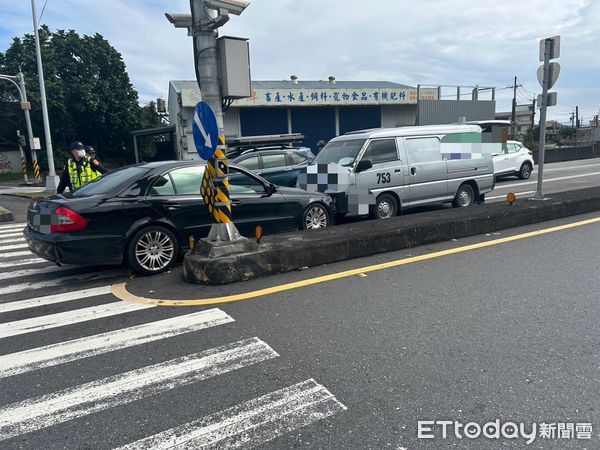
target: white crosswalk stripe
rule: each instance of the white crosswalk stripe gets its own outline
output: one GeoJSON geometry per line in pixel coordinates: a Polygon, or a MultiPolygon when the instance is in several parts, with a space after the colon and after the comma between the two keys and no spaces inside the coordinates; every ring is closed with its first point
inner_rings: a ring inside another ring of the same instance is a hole
{"type": "Polygon", "coordinates": [[[43,268],[38,268],[24,269],[8,272],[0,272],[0,280],[6,280],[20,278],[28,276],[60,272],[64,272],[71,269],[75,268],[77,266],[63,267],[53,265],[43,268]]]}
{"type": "MultiPolygon", "coordinates": [[[[29,257],[31,258],[22,259],[14,261],[0,262],[0,269],[26,265],[34,265],[32,264],[38,265],[42,263],[46,265],[50,264],[49,262],[41,258],[35,257],[29,257]]],[[[30,256],[34,256],[31,253],[30,256]]]]}
{"type": "Polygon", "coordinates": [[[33,256],[33,254],[29,251],[18,251],[16,252],[0,252],[0,260],[5,260],[16,257],[21,256],[33,256]]]}
{"type": "Polygon", "coordinates": [[[23,300],[0,303],[0,313],[8,312],[26,309],[60,303],[89,298],[101,295],[111,294],[111,286],[101,286],[103,287],[92,288],[69,292],[40,297],[30,298],[23,300]]]}
{"type": "Polygon", "coordinates": [[[0,238],[5,239],[5,238],[14,237],[23,237],[22,229],[20,228],[14,228],[10,229],[7,229],[0,231],[0,238]]]}
{"type": "Polygon", "coordinates": [[[259,444],[270,441],[283,434],[305,426],[347,409],[344,405],[340,402],[324,387],[311,379],[227,409],[192,422],[140,440],[120,448],[120,450],[171,449],[239,448],[243,446],[253,447],[259,444]]]}
{"type": "Polygon", "coordinates": [[[12,284],[4,287],[0,287],[0,295],[4,295],[19,292],[30,290],[46,289],[52,287],[76,281],[88,282],[117,277],[123,275],[122,271],[116,270],[109,270],[107,271],[100,272],[89,274],[80,274],[50,279],[51,280],[23,282],[16,284],[12,284]]]}
{"type": "Polygon", "coordinates": [[[0,234],[0,237],[3,239],[14,238],[18,238],[22,237],[22,233],[10,233],[6,234],[0,234]]]}
{"type": "Polygon", "coordinates": [[[4,338],[69,325],[112,316],[121,314],[155,307],[155,305],[148,305],[123,302],[120,301],[111,303],[42,316],[10,322],[0,324],[0,338],[4,338]]]}
{"type": "Polygon", "coordinates": [[[252,338],[201,352],[88,383],[0,408],[0,440],[41,429],[104,410],[157,394],[198,381],[206,379],[277,357],[277,353],[264,342],[257,338],[252,338]]]}
{"type": "Polygon", "coordinates": [[[0,231],[6,230],[9,229],[21,229],[25,228],[27,224],[25,223],[16,223],[12,222],[5,225],[0,225],[0,231]]]}
{"type": "Polygon", "coordinates": [[[0,245],[0,252],[3,252],[11,250],[27,249],[29,245],[25,244],[18,244],[10,243],[12,244],[6,245],[7,244],[0,245]]]}
{"type": "MultiPolygon", "coordinates": [[[[143,323],[90,335],[78,336],[57,342],[40,343],[36,336],[43,331],[94,321],[115,320],[124,315],[134,316],[157,306],[113,301],[110,285],[86,288],[89,282],[125,275],[122,270],[105,270],[65,276],[62,272],[76,267],[58,267],[27,252],[15,252],[12,247],[20,242],[0,236],[0,240],[7,239],[0,247],[0,306],[0,321],[7,312],[11,321],[0,323],[0,346],[2,339],[20,337],[16,342],[23,343],[32,336],[35,346],[0,355],[0,379],[5,383],[18,383],[19,377],[51,369],[60,371],[61,365],[71,363],[79,367],[93,367],[83,373],[92,373],[97,358],[107,354],[123,352],[135,352],[140,346],[194,333],[203,333],[210,328],[234,323],[234,318],[218,308],[209,309],[157,320],[149,319],[143,323]],[[54,287],[67,285],[75,289],[68,292],[48,294],[54,287]],[[80,303],[86,300],[105,301],[109,298],[112,302],[91,306],[80,303]],[[47,313],[45,306],[58,306],[61,312],[47,313]],[[13,319],[21,311],[25,311],[25,319],[13,319]],[[22,257],[7,261],[9,254],[22,257]]],[[[0,406],[0,442],[18,437],[22,445],[27,446],[27,433],[53,428],[48,433],[55,435],[61,424],[84,417],[106,411],[192,384],[240,370],[277,358],[279,354],[258,336],[230,343],[233,339],[218,343],[206,350],[106,377],[83,383],[77,381],[63,385],[68,387],[54,392],[43,390],[41,395],[19,395],[18,401],[0,406]]],[[[122,447],[127,449],[166,448],[226,448],[254,447],[343,411],[347,408],[328,390],[313,379],[282,388],[280,384],[258,398],[250,391],[230,393],[241,400],[232,403],[228,396],[226,409],[203,410],[189,422],[165,431],[160,429],[149,432],[147,437],[122,447]]],[[[79,376],[64,371],[65,380],[78,380],[79,376]]],[[[119,444],[133,440],[124,438],[119,444]]],[[[142,351],[150,351],[151,345],[142,351]]]]}
{"type": "Polygon", "coordinates": [[[235,321],[230,316],[219,309],[211,309],[204,311],[162,320],[68,341],[11,354],[0,356],[0,378],[11,376],[26,372],[118,350],[207,328],[235,321]]]}
{"type": "Polygon", "coordinates": [[[16,237],[14,238],[1,238],[0,236],[0,244],[8,244],[25,242],[25,238],[21,237],[21,238],[16,237]]]}

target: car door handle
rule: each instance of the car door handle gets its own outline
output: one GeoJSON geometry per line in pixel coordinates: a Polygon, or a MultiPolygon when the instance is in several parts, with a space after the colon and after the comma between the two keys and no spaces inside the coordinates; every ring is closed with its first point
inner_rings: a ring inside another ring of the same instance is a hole
{"type": "Polygon", "coordinates": [[[181,206],[181,205],[177,203],[170,203],[168,204],[167,205],[167,209],[170,210],[176,210],[182,207],[181,206]]]}
{"type": "Polygon", "coordinates": [[[416,173],[416,169],[415,167],[411,167],[411,175],[415,175],[416,173]]]}
{"type": "Polygon", "coordinates": [[[230,202],[232,206],[239,206],[243,203],[239,200],[235,199],[231,199],[230,202]]]}
{"type": "Polygon", "coordinates": [[[399,169],[395,169],[394,172],[396,173],[400,173],[402,170],[398,168],[399,169]]]}

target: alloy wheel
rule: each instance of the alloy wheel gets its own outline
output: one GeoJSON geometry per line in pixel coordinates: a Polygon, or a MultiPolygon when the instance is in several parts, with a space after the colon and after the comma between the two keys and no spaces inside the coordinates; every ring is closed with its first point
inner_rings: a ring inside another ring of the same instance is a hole
{"type": "Polygon", "coordinates": [[[170,237],[166,234],[160,231],[150,231],[141,236],[138,240],[135,247],[135,257],[140,266],[149,271],[155,272],[163,269],[168,266],[173,259],[175,254],[175,247],[170,237]]]}
{"type": "Polygon", "coordinates": [[[305,229],[319,229],[327,227],[328,217],[326,212],[323,207],[319,206],[312,206],[306,214],[305,221],[305,229]]]}

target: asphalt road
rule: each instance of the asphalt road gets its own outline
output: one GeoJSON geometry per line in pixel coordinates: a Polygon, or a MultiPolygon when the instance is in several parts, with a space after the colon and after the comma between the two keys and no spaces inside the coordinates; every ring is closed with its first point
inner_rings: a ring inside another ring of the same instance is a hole
{"type": "MultiPolygon", "coordinates": [[[[0,224],[0,448],[79,448],[109,449],[140,441],[137,448],[153,448],[176,436],[197,436],[192,448],[258,447],[263,448],[474,448],[525,448],[525,439],[457,439],[452,433],[444,440],[438,427],[434,439],[417,439],[417,421],[429,420],[524,422],[528,431],[534,423],[592,424],[592,439],[537,439],[527,448],[599,448],[598,374],[599,356],[598,256],[600,245],[598,223],[310,286],[241,302],[203,307],[151,307],[122,302],[110,293],[111,284],[128,281],[131,292],[151,297],[204,298],[257,289],[489,240],[597,216],[579,217],[310,269],[223,288],[206,288],[181,283],[179,267],[162,276],[130,280],[128,271],[118,267],[58,267],[37,259],[21,247],[20,224],[0,224]]],[[[585,180],[587,186],[597,184],[600,159],[548,165],[548,178],[563,178],[546,186],[565,186],[585,180]]],[[[1,195],[0,204],[11,198],[13,211],[28,201],[1,195]]],[[[497,185],[510,190],[515,181],[506,180],[497,185]]]]}
{"type": "MultiPolygon", "coordinates": [[[[560,192],[600,185],[600,159],[589,159],[585,160],[572,161],[548,164],[544,165],[543,194],[548,195],[554,192],[560,192]]],[[[537,165],[529,180],[520,180],[515,177],[506,177],[498,180],[494,191],[486,196],[486,202],[503,201],[509,192],[513,192],[520,198],[533,197],[537,189],[538,171],[537,165]]]]}
{"type": "MultiPolygon", "coordinates": [[[[534,423],[592,423],[592,439],[537,439],[528,448],[599,448],[600,419],[598,381],[600,321],[598,266],[600,222],[549,234],[337,280],[246,301],[200,308],[150,307],[117,301],[104,287],[123,278],[61,280],[62,271],[14,276],[17,267],[2,267],[0,283],[0,447],[5,448],[113,448],[151,437],[136,448],[152,448],[172,437],[197,433],[193,448],[255,447],[266,448],[474,448],[525,447],[524,439],[443,439],[439,428],[433,440],[417,439],[417,420],[431,420],[525,422],[528,431],[534,423]],[[24,285],[41,277],[49,280],[44,284],[24,285]],[[83,284],[95,290],[80,293],[83,284]]],[[[484,241],[592,217],[598,214],[414,249],[269,278],[244,285],[253,289],[484,241]]],[[[131,290],[152,291],[153,281],[168,293],[198,293],[196,287],[180,283],[177,272],[166,276],[131,281],[131,290]]]]}

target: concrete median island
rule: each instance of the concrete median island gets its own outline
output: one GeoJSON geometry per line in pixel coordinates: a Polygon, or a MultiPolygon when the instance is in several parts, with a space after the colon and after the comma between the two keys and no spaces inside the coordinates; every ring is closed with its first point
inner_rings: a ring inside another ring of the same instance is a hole
{"type": "Polygon", "coordinates": [[[505,203],[482,204],[460,209],[446,209],[432,212],[404,215],[388,220],[372,220],[337,226],[322,230],[277,235],[264,238],[255,251],[214,258],[208,258],[195,251],[189,253],[184,257],[183,279],[191,283],[221,285],[355,258],[492,232],[600,210],[600,187],[550,194],[547,201],[519,200],[512,205],[505,203]]]}
{"type": "Polygon", "coordinates": [[[14,220],[12,212],[8,210],[1,206],[0,207],[0,223],[4,223],[13,221],[14,220]]]}

